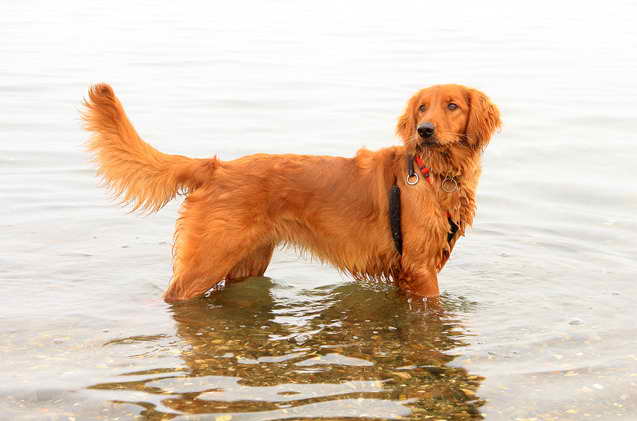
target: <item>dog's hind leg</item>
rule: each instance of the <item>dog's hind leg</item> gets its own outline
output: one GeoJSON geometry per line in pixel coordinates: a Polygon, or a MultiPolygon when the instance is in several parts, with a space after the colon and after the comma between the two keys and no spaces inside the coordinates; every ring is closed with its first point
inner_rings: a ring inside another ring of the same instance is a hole
{"type": "Polygon", "coordinates": [[[270,263],[274,248],[274,244],[267,244],[256,249],[246,256],[234,266],[228,274],[226,278],[229,281],[237,281],[247,277],[258,276],[262,276],[270,263]]]}
{"type": "Polygon", "coordinates": [[[203,201],[189,197],[184,204],[181,218],[177,221],[177,232],[175,236],[174,253],[173,276],[164,295],[165,301],[170,302],[186,300],[200,296],[233,273],[246,272],[248,268],[260,274],[264,271],[271,255],[272,244],[263,221],[260,222],[253,217],[250,224],[239,213],[221,208],[215,209],[203,201]],[[242,272],[234,269],[240,266],[256,253],[262,257],[252,265],[245,264],[242,272]]]}
{"type": "Polygon", "coordinates": [[[189,244],[175,251],[174,274],[164,295],[165,301],[172,302],[186,300],[201,296],[207,291],[225,279],[233,277],[229,275],[239,275],[244,273],[248,276],[262,274],[267,266],[264,256],[260,261],[260,265],[250,265],[245,263],[254,252],[253,237],[248,237],[243,233],[223,233],[215,232],[215,238],[201,238],[194,244],[189,244]]]}

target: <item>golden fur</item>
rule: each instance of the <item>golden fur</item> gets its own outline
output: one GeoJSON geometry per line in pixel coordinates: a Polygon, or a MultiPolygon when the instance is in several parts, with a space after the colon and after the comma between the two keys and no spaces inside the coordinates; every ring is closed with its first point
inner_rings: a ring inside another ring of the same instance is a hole
{"type": "Polygon", "coordinates": [[[174,247],[173,277],[164,295],[165,301],[180,301],[200,296],[224,279],[230,281],[264,274],[276,245],[287,244],[306,250],[357,278],[393,280],[399,288],[415,296],[430,297],[439,295],[437,274],[444,265],[457,239],[472,222],[475,210],[475,195],[480,172],[480,157],[492,134],[500,126],[499,111],[482,92],[458,85],[440,85],[421,90],[412,97],[398,122],[397,133],[405,144],[374,151],[362,149],[352,158],[325,156],[255,154],[230,161],[222,161],[216,158],[198,159],[161,153],[141,139],[128,119],[121,104],[108,84],[98,84],[90,89],[84,117],[87,130],[94,133],[88,144],[103,180],[123,202],[132,204],[134,210],[157,211],[180,192],[187,195],[177,220],[174,247]],[[402,257],[395,249],[389,226],[388,192],[395,182],[401,189],[403,246],[402,257]],[[407,157],[419,154],[431,170],[431,184],[422,179],[415,185],[406,185],[407,157]],[[425,145],[415,129],[425,121],[436,126],[435,145],[425,145]],[[460,189],[450,193],[443,191],[441,185],[445,177],[454,177],[460,189]],[[459,227],[459,233],[448,244],[449,216],[459,227]],[[453,101],[457,109],[448,108],[453,101]]]}

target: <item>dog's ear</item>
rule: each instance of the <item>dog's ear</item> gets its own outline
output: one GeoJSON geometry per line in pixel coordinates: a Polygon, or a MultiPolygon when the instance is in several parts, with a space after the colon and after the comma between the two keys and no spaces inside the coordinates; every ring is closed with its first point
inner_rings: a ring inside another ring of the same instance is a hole
{"type": "Polygon", "coordinates": [[[408,102],[405,110],[403,114],[399,117],[396,128],[396,133],[403,141],[407,145],[409,144],[410,140],[414,138],[415,134],[415,128],[414,105],[416,102],[416,96],[413,96],[408,102]]]}
{"type": "Polygon", "coordinates": [[[468,89],[467,95],[470,106],[470,112],[466,132],[468,142],[478,148],[482,148],[486,146],[494,132],[501,126],[500,115],[499,111],[496,105],[492,103],[488,97],[480,91],[473,89],[468,89]]]}

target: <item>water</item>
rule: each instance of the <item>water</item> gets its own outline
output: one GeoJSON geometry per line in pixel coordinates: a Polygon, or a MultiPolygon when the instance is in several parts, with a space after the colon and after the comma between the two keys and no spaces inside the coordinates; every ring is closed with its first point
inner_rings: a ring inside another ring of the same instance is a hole
{"type": "Polygon", "coordinates": [[[181,3],[61,2],[24,1],[4,3],[0,17],[0,276],[3,294],[0,315],[0,418],[5,419],[281,419],[346,419],[632,420],[637,418],[637,341],[635,333],[636,181],[637,77],[635,2],[619,1],[603,5],[562,2],[436,3],[291,2],[181,3]],[[437,83],[458,82],[484,90],[500,106],[505,126],[486,151],[474,229],[461,241],[440,277],[444,309],[440,312],[414,312],[390,287],[354,283],[328,267],[299,259],[290,251],[278,251],[266,277],[235,285],[204,301],[170,306],[159,299],[170,275],[170,251],[177,201],[149,218],[129,214],[109,201],[83,151],[78,109],[89,83],[111,82],[142,136],[164,152],[229,159],[255,152],[351,155],[360,147],[378,148],[396,143],[392,128],[408,97],[419,88],[437,83]]]}

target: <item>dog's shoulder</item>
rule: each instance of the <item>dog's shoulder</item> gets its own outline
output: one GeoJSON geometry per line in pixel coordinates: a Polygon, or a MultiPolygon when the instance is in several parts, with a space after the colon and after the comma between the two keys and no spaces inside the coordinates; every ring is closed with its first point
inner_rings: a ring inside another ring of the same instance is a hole
{"type": "Polygon", "coordinates": [[[391,187],[396,181],[404,169],[405,155],[404,147],[400,146],[394,146],[380,149],[375,151],[364,148],[357,151],[356,155],[352,159],[356,170],[362,178],[366,178],[371,182],[375,183],[380,191],[384,191],[388,192],[391,187]]]}
{"type": "Polygon", "coordinates": [[[400,146],[394,146],[372,151],[366,148],[359,149],[353,159],[357,166],[361,168],[366,168],[383,166],[394,167],[396,162],[400,162],[404,154],[404,147],[400,146]]]}

